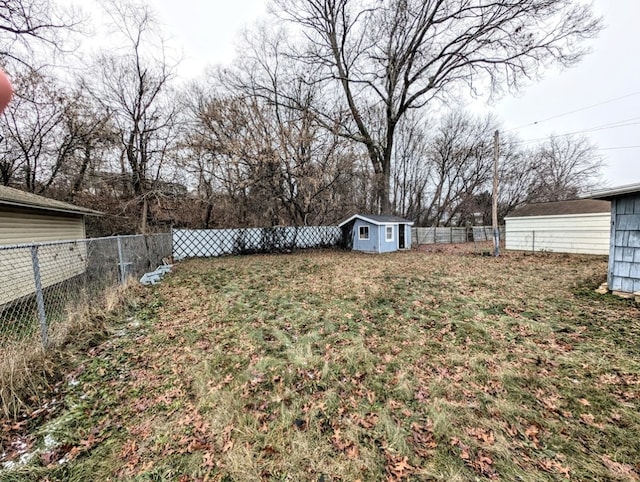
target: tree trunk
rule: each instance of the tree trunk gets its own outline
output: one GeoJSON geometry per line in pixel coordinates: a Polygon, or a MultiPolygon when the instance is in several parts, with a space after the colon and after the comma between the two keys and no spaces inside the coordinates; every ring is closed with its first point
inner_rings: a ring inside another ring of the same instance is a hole
{"type": "Polygon", "coordinates": [[[148,207],[148,200],[147,196],[144,196],[143,198],[141,218],[140,226],[139,228],[140,234],[147,234],[147,229],[148,207]]]}

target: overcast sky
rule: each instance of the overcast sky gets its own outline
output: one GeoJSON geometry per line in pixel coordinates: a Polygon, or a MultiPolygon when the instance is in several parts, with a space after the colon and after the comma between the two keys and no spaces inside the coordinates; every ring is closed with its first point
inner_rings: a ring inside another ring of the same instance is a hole
{"type": "MultiPolygon", "coordinates": [[[[503,122],[505,129],[517,132],[524,141],[575,132],[584,132],[598,147],[605,160],[604,185],[615,186],[640,182],[640,52],[637,39],[637,23],[640,18],[640,0],[594,0],[595,11],[604,18],[606,28],[591,45],[594,51],[576,67],[565,71],[548,72],[543,80],[528,87],[519,98],[507,97],[492,105],[482,103],[481,107],[494,111],[503,122]]],[[[200,0],[156,0],[151,2],[157,9],[168,33],[176,45],[184,50],[185,60],[181,66],[181,75],[187,78],[201,74],[207,64],[224,64],[232,61],[238,34],[245,27],[266,14],[265,0],[236,0],[206,3],[200,0]]]]}

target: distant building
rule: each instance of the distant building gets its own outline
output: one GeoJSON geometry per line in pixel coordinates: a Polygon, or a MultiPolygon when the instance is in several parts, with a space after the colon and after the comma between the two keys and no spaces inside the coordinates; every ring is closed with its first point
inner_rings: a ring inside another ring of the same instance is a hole
{"type": "Polygon", "coordinates": [[[536,203],[526,204],[505,218],[505,246],[506,250],[541,251],[569,253],[607,255],[609,251],[610,221],[610,203],[606,201],[589,199],[580,199],[567,201],[536,203]]]}

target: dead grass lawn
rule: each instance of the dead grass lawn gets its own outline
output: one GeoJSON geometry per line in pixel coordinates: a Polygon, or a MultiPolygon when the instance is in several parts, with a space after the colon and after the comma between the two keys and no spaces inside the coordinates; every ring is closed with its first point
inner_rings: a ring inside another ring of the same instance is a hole
{"type": "Polygon", "coordinates": [[[466,253],[399,253],[379,256],[329,251],[284,255],[237,257],[183,263],[159,286],[146,291],[131,318],[117,326],[108,341],[77,358],[73,370],[58,388],[64,402],[54,416],[15,428],[5,423],[3,462],[19,459],[21,452],[13,443],[20,438],[41,449],[27,466],[0,471],[1,480],[168,480],[273,481],[484,480],[640,480],[640,310],[633,302],[593,293],[606,274],[606,258],[559,255],[509,254],[498,259],[466,253]],[[43,447],[48,434],[58,445],[43,447]]]}

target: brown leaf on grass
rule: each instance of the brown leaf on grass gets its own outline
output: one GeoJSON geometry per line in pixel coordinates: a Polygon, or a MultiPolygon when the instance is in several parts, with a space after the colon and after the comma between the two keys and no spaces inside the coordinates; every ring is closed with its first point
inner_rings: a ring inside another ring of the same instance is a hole
{"type": "Polygon", "coordinates": [[[234,445],[234,444],[233,440],[229,440],[225,442],[222,448],[222,452],[225,453],[226,453],[232,449],[234,445]]]}
{"type": "Polygon", "coordinates": [[[491,430],[485,429],[478,427],[474,427],[467,429],[467,434],[486,444],[493,445],[495,441],[495,436],[491,430]]]}
{"type": "Polygon", "coordinates": [[[451,446],[459,447],[460,451],[460,455],[459,453],[460,458],[466,461],[469,460],[470,456],[469,451],[469,447],[456,437],[452,437],[450,441],[451,446]]]}
{"type": "Polygon", "coordinates": [[[570,479],[570,468],[562,466],[560,462],[553,460],[546,459],[538,462],[538,466],[545,471],[551,473],[558,473],[563,474],[565,478],[570,479]]]}
{"type": "Polygon", "coordinates": [[[589,413],[584,413],[580,415],[580,419],[586,424],[599,429],[604,429],[604,424],[602,423],[596,423],[595,421],[595,417],[593,414],[589,413]]]}
{"type": "Polygon", "coordinates": [[[552,395],[547,395],[541,390],[539,391],[542,392],[537,394],[538,400],[546,409],[550,411],[555,412],[559,409],[558,401],[560,400],[560,397],[552,395]]]}
{"type": "Polygon", "coordinates": [[[427,388],[424,387],[420,387],[416,392],[414,396],[415,400],[421,403],[425,403],[429,402],[430,398],[430,394],[427,388]]]}
{"type": "Polygon", "coordinates": [[[366,414],[364,418],[360,417],[357,415],[354,416],[354,420],[357,424],[366,429],[371,429],[377,424],[379,416],[375,413],[370,412],[366,414]]]}
{"type": "Polygon", "coordinates": [[[200,450],[207,449],[211,448],[210,444],[206,441],[200,438],[192,438],[188,444],[187,447],[187,453],[193,453],[200,450]]]}
{"type": "Polygon", "coordinates": [[[360,454],[358,446],[354,444],[350,445],[345,451],[346,454],[349,459],[353,460],[358,458],[360,454]]]}
{"type": "Polygon", "coordinates": [[[203,456],[203,459],[202,464],[204,467],[213,468],[216,466],[215,458],[214,454],[210,452],[206,452],[203,456]]]}
{"type": "Polygon", "coordinates": [[[538,427],[536,425],[532,424],[525,430],[525,434],[529,440],[531,440],[536,448],[539,446],[539,441],[538,436],[540,432],[538,427]]]}
{"type": "Polygon", "coordinates": [[[279,453],[276,449],[271,446],[265,446],[263,449],[263,451],[266,455],[271,456],[277,455],[279,453]]]}
{"type": "Polygon", "coordinates": [[[387,477],[387,481],[392,482],[399,481],[408,477],[415,471],[415,467],[410,465],[407,457],[396,456],[386,453],[387,462],[386,467],[387,477]]]}
{"type": "Polygon", "coordinates": [[[469,465],[477,472],[490,479],[497,479],[498,476],[492,465],[493,461],[489,456],[480,451],[477,456],[470,460],[469,465]]]}
{"type": "Polygon", "coordinates": [[[134,440],[127,440],[123,445],[120,453],[120,457],[122,458],[126,458],[136,453],[137,449],[137,442],[134,440]]]}
{"type": "Polygon", "coordinates": [[[432,453],[437,446],[433,432],[433,424],[431,420],[427,420],[427,422],[423,424],[419,424],[415,422],[411,424],[411,441],[412,441],[415,453],[421,457],[426,457],[432,453]]]}
{"type": "Polygon", "coordinates": [[[468,466],[478,473],[490,479],[497,479],[498,476],[492,465],[493,463],[493,459],[481,450],[476,453],[471,452],[469,447],[456,437],[451,437],[451,446],[457,446],[460,450],[460,457],[465,463],[468,466]]]}
{"type": "Polygon", "coordinates": [[[372,406],[374,404],[376,399],[376,393],[370,390],[367,390],[367,399],[372,406]]]}
{"type": "Polygon", "coordinates": [[[337,450],[343,451],[351,445],[353,444],[349,441],[345,441],[342,437],[339,429],[336,429],[333,434],[331,438],[332,443],[337,450]]]}
{"type": "Polygon", "coordinates": [[[604,464],[616,478],[632,481],[640,481],[640,474],[634,470],[634,467],[628,464],[624,464],[616,462],[607,455],[600,456],[604,464]]]}

